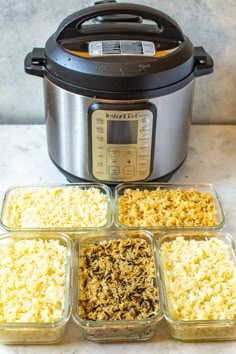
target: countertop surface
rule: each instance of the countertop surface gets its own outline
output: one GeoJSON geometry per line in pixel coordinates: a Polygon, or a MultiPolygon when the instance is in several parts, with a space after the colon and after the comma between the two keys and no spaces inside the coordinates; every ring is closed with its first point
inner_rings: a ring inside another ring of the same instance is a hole
{"type": "MultiPolygon", "coordinates": [[[[226,223],[224,231],[229,233],[236,239],[236,125],[226,126],[220,125],[216,126],[198,125],[191,126],[189,153],[184,164],[172,178],[170,182],[199,183],[212,183],[220,195],[225,213],[226,223]]],[[[0,125],[0,144],[1,148],[0,159],[0,188],[1,192],[14,185],[68,183],[65,178],[53,164],[47,154],[45,125],[0,125]]],[[[219,354],[236,353],[236,341],[226,342],[192,343],[185,343],[172,339],[168,334],[164,322],[157,333],[150,341],[124,343],[104,344],[92,343],[83,338],[77,326],[70,319],[64,337],[58,344],[47,346],[8,346],[0,345],[0,354],[39,354],[43,353],[58,354],[100,354],[104,353],[121,354],[150,354],[159,353],[163,354],[196,353],[219,354]]]]}

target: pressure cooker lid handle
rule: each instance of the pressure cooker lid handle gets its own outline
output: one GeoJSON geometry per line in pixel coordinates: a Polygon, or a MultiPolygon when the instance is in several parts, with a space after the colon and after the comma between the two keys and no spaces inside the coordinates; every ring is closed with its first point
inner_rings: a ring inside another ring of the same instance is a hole
{"type": "Polygon", "coordinates": [[[120,15],[125,14],[140,16],[144,19],[148,20],[152,20],[157,26],[159,30],[158,35],[160,32],[167,38],[183,41],[184,37],[182,30],[179,26],[174,20],[164,13],[158,10],[146,6],[135,4],[113,3],[107,3],[88,7],[77,12],[65,18],[59,26],[55,34],[57,40],[62,39],[67,29],[73,30],[72,29],[76,30],[79,36],[80,30],[82,33],[82,27],[83,23],[99,16],[115,15],[120,14],[120,15]]]}

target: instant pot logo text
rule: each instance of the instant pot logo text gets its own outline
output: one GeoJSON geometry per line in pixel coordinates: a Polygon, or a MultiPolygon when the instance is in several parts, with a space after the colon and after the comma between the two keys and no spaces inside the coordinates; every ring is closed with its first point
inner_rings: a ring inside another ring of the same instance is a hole
{"type": "Polygon", "coordinates": [[[132,112],[116,113],[110,113],[106,112],[106,118],[109,119],[137,119],[138,117],[138,112],[132,112]]]}

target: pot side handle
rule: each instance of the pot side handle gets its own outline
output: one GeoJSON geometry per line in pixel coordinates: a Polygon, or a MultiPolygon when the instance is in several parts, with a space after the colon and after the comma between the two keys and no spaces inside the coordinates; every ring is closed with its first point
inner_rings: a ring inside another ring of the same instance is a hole
{"type": "Polygon", "coordinates": [[[25,58],[24,62],[24,66],[25,72],[31,75],[37,76],[40,77],[44,77],[46,72],[45,69],[45,52],[44,48],[33,48],[32,52],[28,53],[25,58]]]}
{"type": "Polygon", "coordinates": [[[194,76],[198,77],[200,76],[207,75],[213,72],[214,63],[212,57],[205,51],[203,47],[194,47],[194,55],[195,65],[194,72],[194,76]]]}

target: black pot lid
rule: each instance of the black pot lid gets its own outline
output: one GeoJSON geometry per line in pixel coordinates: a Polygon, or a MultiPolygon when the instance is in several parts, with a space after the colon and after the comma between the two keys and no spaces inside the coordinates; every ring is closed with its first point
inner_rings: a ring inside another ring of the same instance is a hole
{"type": "Polygon", "coordinates": [[[44,48],[34,48],[32,52],[28,54],[25,60],[25,69],[27,73],[47,78],[59,86],[70,91],[90,96],[109,98],[119,97],[124,98],[155,96],[158,90],[165,92],[172,86],[172,92],[178,84],[189,82],[193,77],[207,74],[213,71],[213,62],[210,56],[200,47],[194,48],[189,39],[185,36],[177,23],[167,15],[155,9],[142,5],[119,3],[103,3],[83,9],[69,16],[60,24],[57,30],[48,40],[44,48]]]}

